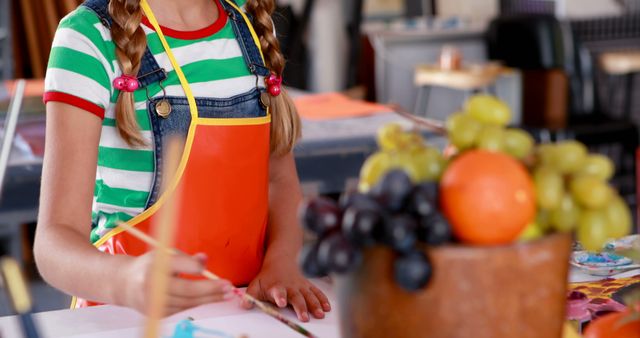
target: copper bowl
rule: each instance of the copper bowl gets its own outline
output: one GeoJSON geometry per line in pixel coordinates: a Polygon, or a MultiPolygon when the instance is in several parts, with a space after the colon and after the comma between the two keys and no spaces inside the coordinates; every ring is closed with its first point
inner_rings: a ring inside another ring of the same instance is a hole
{"type": "Polygon", "coordinates": [[[422,291],[411,293],[400,288],[393,279],[392,264],[395,253],[386,248],[377,247],[366,250],[362,265],[355,272],[335,278],[341,317],[342,338],[561,338],[565,312],[565,306],[571,238],[568,234],[555,234],[536,241],[505,246],[488,247],[484,246],[448,246],[426,250],[433,265],[433,276],[427,287],[422,291]]]}

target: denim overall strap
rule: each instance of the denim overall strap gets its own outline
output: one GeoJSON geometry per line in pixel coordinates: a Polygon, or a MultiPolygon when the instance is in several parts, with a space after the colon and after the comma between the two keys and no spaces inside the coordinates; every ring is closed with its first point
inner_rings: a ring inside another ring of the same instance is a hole
{"type": "MultiPolygon", "coordinates": [[[[154,83],[165,80],[167,77],[165,70],[161,68],[148,47],[147,47],[141,61],[141,66],[137,76],[138,80],[140,84],[140,88],[144,88],[154,83]]],[[[112,23],[112,19],[108,10],[109,0],[86,0],[82,5],[95,12],[104,26],[110,28],[112,23]]]]}
{"type": "Polygon", "coordinates": [[[259,76],[269,76],[270,71],[265,65],[262,59],[260,51],[252,36],[250,28],[237,8],[228,3],[226,0],[219,0],[231,20],[232,26],[238,40],[247,64],[252,74],[259,76]]]}

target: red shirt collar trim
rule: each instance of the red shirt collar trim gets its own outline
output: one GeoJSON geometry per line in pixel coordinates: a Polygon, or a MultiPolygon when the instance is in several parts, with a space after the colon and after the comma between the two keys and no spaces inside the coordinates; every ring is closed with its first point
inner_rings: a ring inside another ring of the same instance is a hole
{"type": "MultiPolygon", "coordinates": [[[[215,22],[208,26],[194,31],[184,31],[176,30],[160,25],[161,28],[164,35],[174,38],[184,40],[194,40],[208,37],[220,31],[227,23],[227,15],[219,0],[214,0],[218,10],[218,17],[215,22]]],[[[141,21],[143,25],[155,31],[153,27],[146,16],[143,16],[141,21]]]]}

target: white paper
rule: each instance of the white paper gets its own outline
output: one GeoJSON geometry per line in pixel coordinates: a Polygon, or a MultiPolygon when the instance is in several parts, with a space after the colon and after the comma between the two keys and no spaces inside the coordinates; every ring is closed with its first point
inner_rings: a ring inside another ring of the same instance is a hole
{"type": "MultiPolygon", "coordinates": [[[[195,319],[194,324],[203,328],[218,330],[223,331],[234,336],[244,334],[251,338],[299,338],[303,336],[287,326],[266,315],[259,313],[250,313],[241,315],[227,316],[201,320],[195,319]]],[[[339,338],[338,328],[335,324],[333,320],[313,320],[308,323],[300,324],[306,329],[320,338],[339,338]]],[[[70,336],[73,338],[140,338],[142,335],[142,328],[127,329],[99,332],[89,334],[70,336]]],[[[171,338],[176,324],[175,322],[163,325],[162,337],[171,338]]],[[[196,337],[208,338],[211,335],[197,334],[196,337]]]]}

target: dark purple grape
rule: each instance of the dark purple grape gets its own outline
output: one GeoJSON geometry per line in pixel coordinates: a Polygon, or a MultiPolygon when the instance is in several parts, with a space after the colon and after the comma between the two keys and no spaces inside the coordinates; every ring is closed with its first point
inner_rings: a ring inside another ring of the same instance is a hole
{"type": "Polygon", "coordinates": [[[369,195],[356,192],[351,193],[346,193],[341,195],[338,204],[341,209],[344,210],[355,204],[360,204],[362,203],[367,204],[373,199],[369,195]]]}
{"type": "Polygon", "coordinates": [[[425,183],[415,187],[409,199],[407,206],[407,212],[408,212],[417,216],[428,216],[438,211],[438,200],[437,202],[438,186],[436,183],[425,183]]]}
{"type": "Polygon", "coordinates": [[[321,266],[325,266],[329,272],[333,272],[341,274],[352,270],[359,262],[361,258],[361,252],[339,233],[333,233],[321,240],[318,249],[318,261],[321,266]]]}
{"type": "Polygon", "coordinates": [[[342,210],[345,210],[352,206],[361,209],[372,209],[377,210],[381,209],[380,204],[375,200],[373,196],[367,194],[357,193],[351,194],[346,194],[340,197],[339,206],[342,210]]]}
{"type": "Polygon", "coordinates": [[[304,245],[300,254],[299,259],[299,264],[303,272],[307,277],[312,278],[317,278],[322,277],[327,275],[326,269],[322,266],[318,260],[318,243],[309,243],[304,245]]]}
{"type": "Polygon", "coordinates": [[[429,245],[433,245],[435,246],[444,244],[452,240],[452,230],[450,225],[446,219],[441,214],[436,212],[429,216],[423,217],[420,219],[417,232],[418,240],[429,245]]]}
{"type": "Polygon", "coordinates": [[[305,229],[319,236],[323,235],[337,229],[340,225],[340,219],[341,215],[340,210],[334,201],[330,199],[319,197],[305,202],[301,207],[300,212],[300,219],[305,229]]]}
{"type": "Polygon", "coordinates": [[[388,218],[384,224],[384,235],[383,242],[390,246],[395,250],[401,252],[406,252],[414,248],[416,241],[416,235],[417,225],[414,219],[406,215],[397,215],[390,218],[388,218]]]}
{"type": "Polygon", "coordinates": [[[413,185],[408,175],[402,170],[392,170],[383,177],[380,183],[373,188],[372,193],[381,204],[389,210],[393,212],[398,212],[404,207],[413,188],[413,185]]]}
{"type": "Polygon", "coordinates": [[[371,245],[375,243],[376,234],[380,232],[383,225],[383,218],[379,210],[372,208],[359,208],[355,203],[344,212],[342,227],[343,232],[347,239],[356,245],[365,246],[371,245]]]}
{"type": "Polygon", "coordinates": [[[393,268],[394,270],[394,279],[401,287],[408,291],[417,291],[425,287],[428,283],[432,274],[432,266],[425,253],[416,250],[396,258],[393,268]]]}

